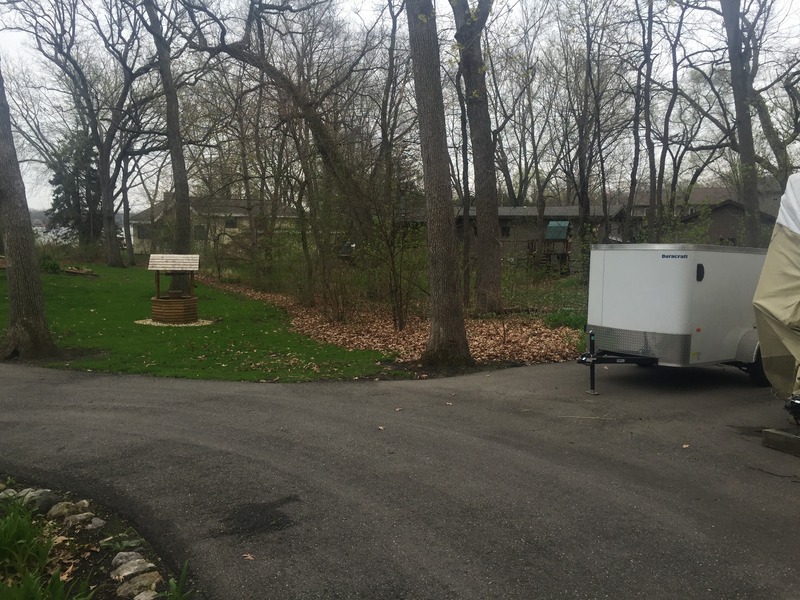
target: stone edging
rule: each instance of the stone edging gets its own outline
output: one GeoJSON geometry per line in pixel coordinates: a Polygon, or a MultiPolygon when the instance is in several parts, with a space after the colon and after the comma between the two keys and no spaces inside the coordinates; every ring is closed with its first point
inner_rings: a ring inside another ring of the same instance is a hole
{"type": "MultiPolygon", "coordinates": [[[[28,488],[17,491],[0,482],[0,499],[10,498],[17,499],[37,513],[44,515],[49,520],[61,523],[68,528],[81,527],[86,530],[101,530],[107,522],[95,516],[90,510],[90,503],[87,499],[74,502],[64,500],[62,495],[48,489],[28,488]]],[[[166,581],[154,563],[146,559],[138,552],[119,552],[112,560],[111,565],[114,570],[110,574],[112,584],[117,586],[116,597],[128,600],[152,600],[158,597],[157,586],[166,581]]]]}

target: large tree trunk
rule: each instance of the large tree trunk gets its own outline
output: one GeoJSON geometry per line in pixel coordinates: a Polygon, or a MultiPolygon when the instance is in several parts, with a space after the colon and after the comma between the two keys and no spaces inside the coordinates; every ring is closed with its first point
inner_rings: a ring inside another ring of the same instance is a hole
{"type": "Polygon", "coordinates": [[[157,52],[159,68],[166,105],[165,117],[166,123],[166,134],[172,167],[176,221],[175,238],[173,242],[173,250],[177,253],[187,253],[191,251],[191,234],[188,178],[183,150],[180,122],[180,113],[177,90],[171,70],[171,57],[169,44],[164,37],[157,6],[153,0],[142,0],[149,19],[148,29],[153,37],[157,52]]]}
{"type": "Polygon", "coordinates": [[[728,47],[729,60],[731,68],[731,83],[734,101],[736,122],[736,134],[741,165],[741,192],[740,200],[745,210],[745,242],[747,246],[756,247],[760,244],[760,220],[758,176],[752,127],[750,83],[748,77],[748,68],[744,54],[740,17],[740,0],[720,0],[728,47]]]}
{"type": "Polygon", "coordinates": [[[459,296],[456,255],[456,238],[448,157],[443,98],[440,73],[440,58],[434,8],[430,0],[408,0],[406,5],[419,125],[427,212],[427,234],[429,253],[430,319],[430,335],[422,359],[428,365],[454,366],[472,363],[467,342],[463,312],[459,296]]]}
{"type": "Polygon", "coordinates": [[[485,68],[481,44],[481,37],[492,3],[487,0],[479,0],[476,11],[471,8],[466,0],[456,0],[451,2],[457,28],[455,36],[460,46],[460,57],[466,90],[466,102],[475,175],[475,198],[477,231],[476,266],[476,308],[479,313],[499,313],[502,307],[501,290],[501,253],[497,181],[495,166],[495,152],[486,85],[485,68]]]}
{"type": "MultiPolygon", "coordinates": [[[[173,242],[173,252],[180,254],[187,254],[191,252],[191,221],[188,177],[183,149],[183,143],[180,125],[180,113],[177,90],[171,70],[171,57],[169,44],[164,37],[158,10],[154,0],[142,0],[150,22],[148,28],[153,37],[157,52],[160,73],[166,104],[166,131],[173,175],[175,215],[175,238],[173,242]]],[[[170,289],[180,289],[191,295],[193,291],[189,289],[190,281],[187,276],[173,276],[170,289]]]]}
{"type": "Polygon", "coordinates": [[[0,359],[5,360],[16,357],[27,359],[56,355],[57,351],[50,334],[45,313],[44,298],[37,263],[34,237],[21,174],[13,141],[9,108],[6,97],[3,78],[0,70],[0,236],[4,241],[8,285],[9,317],[6,337],[0,348],[0,359]]]}

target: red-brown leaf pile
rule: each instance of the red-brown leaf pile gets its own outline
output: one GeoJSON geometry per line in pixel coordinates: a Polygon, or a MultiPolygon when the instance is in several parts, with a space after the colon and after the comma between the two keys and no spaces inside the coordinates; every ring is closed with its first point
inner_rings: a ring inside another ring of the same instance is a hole
{"type": "MultiPolygon", "coordinates": [[[[382,307],[372,306],[358,310],[348,321],[343,323],[330,321],[320,309],[301,306],[286,295],[255,291],[239,284],[221,283],[209,278],[203,278],[204,283],[254,299],[278,305],[290,313],[292,329],[314,339],[351,349],[368,349],[394,354],[400,362],[413,361],[420,359],[428,338],[429,324],[427,320],[410,316],[402,332],[395,331],[390,313],[382,307]]],[[[563,361],[575,358],[577,345],[582,338],[582,332],[567,327],[549,328],[533,317],[515,315],[503,318],[467,319],[466,326],[470,351],[477,364],[506,363],[528,364],[563,361]]]]}

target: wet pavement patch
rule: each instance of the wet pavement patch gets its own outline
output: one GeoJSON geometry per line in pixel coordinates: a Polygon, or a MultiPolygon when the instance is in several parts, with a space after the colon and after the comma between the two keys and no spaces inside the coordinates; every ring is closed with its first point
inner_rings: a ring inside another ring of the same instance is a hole
{"type": "Polygon", "coordinates": [[[301,502],[300,496],[292,495],[270,502],[243,503],[231,506],[226,516],[221,519],[222,528],[217,535],[222,536],[230,535],[251,536],[271,533],[283,530],[293,526],[296,522],[282,510],[285,505],[301,502]]]}

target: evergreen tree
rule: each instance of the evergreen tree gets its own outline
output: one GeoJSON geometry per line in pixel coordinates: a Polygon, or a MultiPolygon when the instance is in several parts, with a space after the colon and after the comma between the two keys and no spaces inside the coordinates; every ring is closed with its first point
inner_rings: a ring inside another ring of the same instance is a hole
{"type": "Polygon", "coordinates": [[[62,141],[50,169],[54,174],[49,183],[53,186],[53,205],[47,212],[50,228],[66,228],[75,233],[82,247],[93,246],[100,240],[103,224],[101,209],[101,198],[97,165],[97,153],[86,131],[76,130],[66,139],[62,141]]]}

